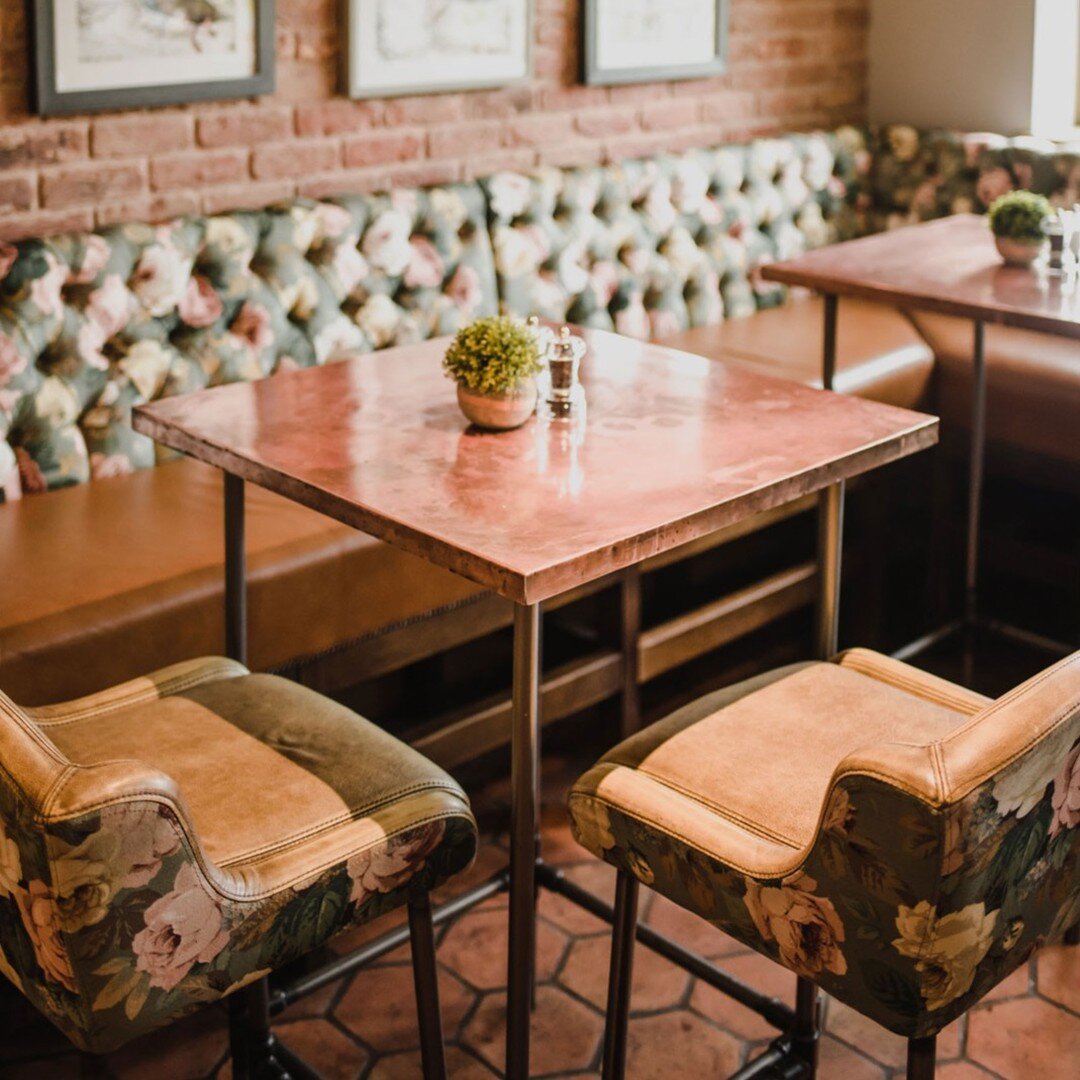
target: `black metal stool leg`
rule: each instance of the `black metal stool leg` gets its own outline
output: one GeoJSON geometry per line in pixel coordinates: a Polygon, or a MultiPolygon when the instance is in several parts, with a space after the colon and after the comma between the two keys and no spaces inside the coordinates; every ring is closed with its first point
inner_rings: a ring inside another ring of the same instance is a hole
{"type": "Polygon", "coordinates": [[[803,1074],[809,1078],[815,1078],[818,1064],[820,1031],[820,1005],[818,989],[814,982],[801,977],[797,981],[795,1026],[792,1032],[792,1051],[806,1066],[808,1071],[803,1074]]]}
{"type": "Polygon", "coordinates": [[[617,881],[614,914],[602,1077],[606,1080],[622,1080],[625,1074],[629,1008],[631,994],[633,959],[637,922],[639,883],[633,875],[620,870],[617,881]]]}
{"type": "Polygon", "coordinates": [[[439,999],[430,895],[426,892],[418,892],[410,896],[408,907],[414,978],[420,1034],[423,1074],[424,1080],[445,1080],[446,1074],[443,1034],[439,999]]]}
{"type": "Polygon", "coordinates": [[[908,1040],[907,1069],[906,1075],[908,1080],[933,1080],[936,1066],[936,1036],[929,1036],[921,1038],[908,1040]]]}
{"type": "Polygon", "coordinates": [[[268,979],[264,978],[229,997],[229,1019],[230,1041],[234,1080],[261,1080],[272,1073],[274,1042],[270,1024],[268,979]]]}

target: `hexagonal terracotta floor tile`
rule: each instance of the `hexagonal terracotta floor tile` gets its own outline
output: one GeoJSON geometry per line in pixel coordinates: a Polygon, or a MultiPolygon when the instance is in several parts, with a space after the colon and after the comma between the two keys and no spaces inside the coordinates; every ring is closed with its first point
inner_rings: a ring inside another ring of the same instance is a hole
{"type": "MultiPolygon", "coordinates": [[[[379,1059],[368,1075],[368,1080],[414,1080],[421,1076],[421,1057],[419,1051],[412,1051],[387,1056],[379,1059]]],[[[470,1054],[457,1047],[446,1047],[446,1059],[447,1075],[455,1080],[491,1080],[499,1075],[485,1064],[470,1054]]]]}
{"type": "MultiPolygon", "coordinates": [[[[776,1030],[756,1013],[708,984],[697,981],[690,1000],[691,1007],[722,1027],[743,1039],[752,1040],[770,1039],[777,1034],[776,1030]]],[[[762,955],[752,952],[726,958],[717,965],[744,983],[789,1005],[794,1005],[796,978],[794,974],[762,955]]]]}
{"type": "Polygon", "coordinates": [[[109,1074],[119,1080],[182,1080],[209,1075],[228,1051],[228,1036],[224,1009],[215,1007],[203,1010],[175,1024],[128,1044],[108,1058],[109,1074]]]}
{"type": "MultiPolygon", "coordinates": [[[[590,1068],[598,1056],[603,1030],[603,1020],[600,1015],[558,987],[549,985],[537,989],[537,1005],[532,1022],[530,1073],[534,1075],[577,1072],[590,1068]]],[[[495,993],[486,996],[463,1030],[461,1042],[500,1071],[505,1063],[506,1033],[505,1019],[506,993],[495,993]]]]}
{"type": "MultiPolygon", "coordinates": [[[[411,965],[392,965],[360,970],[333,1012],[335,1018],[357,1037],[378,1053],[417,1048],[419,1041],[414,985],[411,965]]],[[[444,1032],[448,1040],[453,1038],[461,1021],[471,1007],[474,999],[473,992],[446,970],[439,969],[439,986],[444,1032]]]]}
{"type": "MultiPolygon", "coordinates": [[[[907,1040],[892,1033],[848,1006],[836,1000],[830,1000],[827,1005],[826,1018],[826,1030],[845,1043],[885,1066],[898,1069],[905,1065],[907,1053],[907,1040]]],[[[961,1021],[949,1025],[938,1035],[937,1052],[939,1059],[950,1059],[960,1055],[960,1033],[961,1021]]]]}
{"type": "Polygon", "coordinates": [[[993,1080],[995,1075],[967,1061],[957,1061],[938,1066],[936,1073],[936,1080],[993,1080]]]}
{"type": "Polygon", "coordinates": [[[748,948],[691,912],[680,907],[665,897],[654,894],[645,922],[654,929],[696,953],[711,959],[742,954],[750,952],[748,948]]]}
{"type": "Polygon", "coordinates": [[[825,1035],[820,1042],[818,1075],[825,1080],[832,1078],[847,1080],[883,1080],[887,1074],[884,1068],[829,1035],[825,1035]]]}
{"type": "Polygon", "coordinates": [[[738,1068],[742,1051],[742,1043],[686,1009],[653,1016],[633,1018],[630,1023],[628,1040],[627,1073],[636,1080],[671,1080],[676,1075],[684,1077],[727,1077],[738,1068]]]}
{"type": "MultiPolygon", "coordinates": [[[[482,990],[498,989],[506,986],[508,946],[508,918],[505,910],[484,910],[470,912],[458,919],[439,943],[438,955],[441,962],[470,985],[482,990]]],[[[537,925],[537,981],[545,981],[552,977],[570,941],[565,934],[543,920],[537,925]]]]}
{"type": "Polygon", "coordinates": [[[967,1043],[967,1057],[1009,1080],[1030,1080],[1033,1076],[1043,1080],[1075,1080],[1077,1073],[1076,1048],[1080,1047],[1080,1018],[1038,998],[1021,998],[976,1008],[970,1013],[967,1043]]]}
{"type": "Polygon", "coordinates": [[[274,1030],[284,1043],[306,1063],[315,1069],[327,1080],[354,1080],[368,1063],[369,1054],[330,1022],[318,1019],[306,1019],[277,1025],[274,1030]]]}
{"type": "MultiPolygon", "coordinates": [[[[1080,947],[1064,945],[1045,949],[1037,956],[1037,987],[1039,994],[1065,1006],[1075,1012],[1080,1013],[1080,947]]],[[[1076,1052],[1080,1055],[1080,1049],[1076,1052]]]]}
{"type": "MultiPolygon", "coordinates": [[[[656,1011],[672,1007],[680,1003],[688,987],[690,979],[686,972],[649,949],[640,945],[635,949],[631,1003],[631,1010],[635,1012],[656,1011]]],[[[559,981],[570,990],[589,1001],[602,1010],[606,1007],[610,958],[610,934],[578,939],[573,945],[559,974],[559,981]]]]}

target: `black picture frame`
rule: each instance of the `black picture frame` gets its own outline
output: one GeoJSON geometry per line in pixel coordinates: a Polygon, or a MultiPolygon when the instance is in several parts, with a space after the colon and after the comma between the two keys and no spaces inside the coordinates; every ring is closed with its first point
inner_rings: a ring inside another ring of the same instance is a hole
{"type": "Polygon", "coordinates": [[[712,0],[716,7],[716,39],[713,59],[704,63],[673,64],[630,68],[602,69],[597,60],[603,29],[598,0],[582,0],[581,77],[585,84],[598,86],[682,80],[718,76],[727,71],[729,11],[729,0],[712,0]]]}
{"type": "Polygon", "coordinates": [[[255,73],[244,78],[134,86],[123,86],[112,89],[61,91],[57,89],[55,22],[57,0],[29,0],[34,68],[32,107],[37,114],[44,117],[251,97],[272,93],[275,87],[275,34],[276,0],[255,0],[255,73]]]}

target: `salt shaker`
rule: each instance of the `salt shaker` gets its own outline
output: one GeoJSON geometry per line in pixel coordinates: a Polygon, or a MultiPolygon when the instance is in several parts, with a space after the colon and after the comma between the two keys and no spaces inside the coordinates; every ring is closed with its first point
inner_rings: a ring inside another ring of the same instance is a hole
{"type": "Polygon", "coordinates": [[[584,392],[579,380],[580,363],[586,352],[586,346],[583,339],[572,334],[568,326],[563,326],[549,352],[548,367],[550,386],[545,402],[547,416],[554,419],[570,418],[581,412],[584,406],[584,392]]]}

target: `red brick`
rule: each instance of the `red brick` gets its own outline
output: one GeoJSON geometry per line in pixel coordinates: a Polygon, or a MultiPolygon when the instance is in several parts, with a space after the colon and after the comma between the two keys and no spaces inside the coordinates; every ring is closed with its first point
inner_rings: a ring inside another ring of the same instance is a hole
{"type": "Polygon", "coordinates": [[[471,155],[464,163],[466,176],[473,178],[489,176],[494,173],[506,171],[511,172],[528,171],[537,164],[537,151],[527,147],[498,150],[487,154],[471,155]]]}
{"type": "Polygon", "coordinates": [[[107,117],[95,120],[92,126],[92,152],[95,157],[142,156],[190,147],[193,141],[193,121],[189,113],[150,112],[107,117]]]}
{"type": "Polygon", "coordinates": [[[512,146],[532,146],[543,147],[572,137],[574,133],[574,118],[572,114],[536,114],[512,120],[508,126],[508,143],[512,146]]]}
{"type": "Polygon", "coordinates": [[[172,192],[162,195],[151,195],[137,196],[132,199],[102,204],[95,209],[95,223],[99,227],[132,221],[142,221],[154,223],[170,220],[181,216],[197,214],[201,208],[198,194],[191,192],[172,192]]]}
{"type": "Polygon", "coordinates": [[[21,166],[32,166],[64,163],[86,157],[89,149],[88,124],[82,123],[51,122],[47,124],[30,124],[0,129],[0,169],[21,166]]]}
{"type": "Polygon", "coordinates": [[[729,92],[706,100],[701,105],[701,119],[707,123],[723,122],[735,119],[745,119],[755,115],[757,102],[754,94],[742,92],[729,92]]]}
{"type": "Polygon", "coordinates": [[[248,175],[249,150],[241,148],[211,151],[205,150],[160,156],[152,159],[150,163],[152,188],[161,191],[192,187],[200,187],[239,182],[248,175]]]}
{"type": "Polygon", "coordinates": [[[287,60],[279,62],[277,67],[275,96],[278,100],[301,103],[330,97],[336,91],[338,80],[338,67],[333,58],[287,60]]]}
{"type": "Polygon", "coordinates": [[[224,108],[200,115],[197,119],[197,134],[200,145],[210,147],[249,145],[287,138],[292,132],[292,113],[287,107],[262,105],[224,108]]]}
{"type": "Polygon", "coordinates": [[[679,99],[672,99],[645,105],[641,111],[641,121],[643,129],[651,131],[667,131],[692,124],[697,120],[697,105],[693,100],[679,99]]]}
{"type": "Polygon", "coordinates": [[[387,125],[394,126],[404,124],[433,124],[461,120],[465,114],[465,97],[460,94],[442,94],[431,96],[404,97],[391,100],[386,103],[385,118],[387,125]]]}
{"type": "Polygon", "coordinates": [[[453,161],[422,161],[414,163],[392,166],[387,170],[388,186],[423,186],[447,184],[461,179],[462,171],[461,165],[453,161]]]}
{"type": "Polygon", "coordinates": [[[341,161],[341,144],[335,140],[294,140],[281,143],[260,145],[252,151],[252,175],[257,179],[272,179],[290,177],[302,177],[313,172],[324,172],[338,167],[341,161]]]}
{"type": "Polygon", "coordinates": [[[429,153],[433,158],[465,155],[477,152],[495,149],[503,145],[503,127],[498,121],[473,121],[459,124],[438,125],[431,129],[428,138],[429,153]]]}
{"type": "Polygon", "coordinates": [[[142,165],[133,163],[107,164],[97,162],[54,168],[41,173],[41,203],[47,209],[83,205],[92,205],[141,193],[146,187],[145,171],[142,165]]]}
{"type": "Polygon", "coordinates": [[[36,186],[34,174],[29,173],[0,175],[0,214],[17,213],[33,209],[36,199],[36,186]]]}
{"type": "Polygon", "coordinates": [[[508,118],[532,111],[535,105],[536,92],[529,85],[521,85],[495,90],[478,92],[469,95],[465,102],[465,116],[470,119],[508,118]]]}
{"type": "Polygon", "coordinates": [[[380,102],[356,101],[337,98],[326,101],[298,106],[296,112],[296,131],[301,136],[319,136],[351,133],[372,127],[381,121],[383,110],[380,102]]]}
{"type": "Polygon", "coordinates": [[[366,193],[386,190],[390,185],[390,177],[385,167],[369,169],[354,169],[310,176],[299,181],[297,191],[300,196],[322,199],[340,195],[366,193]]]}
{"type": "Polygon", "coordinates": [[[543,149],[540,156],[544,164],[565,168],[589,166],[601,163],[604,157],[602,144],[594,140],[579,139],[543,149]]]}
{"type": "Polygon", "coordinates": [[[579,133],[586,138],[608,138],[633,131],[638,125],[638,116],[636,108],[605,107],[577,113],[575,117],[575,125],[579,133]]]}
{"type": "Polygon", "coordinates": [[[93,212],[89,207],[59,211],[40,211],[22,214],[0,216],[0,240],[13,241],[26,238],[44,236],[71,231],[85,231],[93,228],[93,212]]]}
{"type": "Polygon", "coordinates": [[[202,196],[203,213],[218,214],[234,210],[251,209],[260,209],[266,205],[287,199],[294,194],[294,184],[287,180],[271,180],[213,189],[202,196]]]}
{"type": "Polygon", "coordinates": [[[389,163],[413,161],[423,156],[424,139],[423,132],[418,130],[379,131],[348,138],[344,141],[344,163],[346,167],[356,168],[389,163]]]}
{"type": "Polygon", "coordinates": [[[336,28],[321,30],[317,29],[302,30],[297,33],[296,57],[300,60],[323,60],[336,58],[338,49],[340,36],[336,28]]]}

